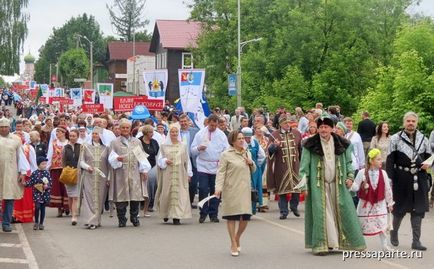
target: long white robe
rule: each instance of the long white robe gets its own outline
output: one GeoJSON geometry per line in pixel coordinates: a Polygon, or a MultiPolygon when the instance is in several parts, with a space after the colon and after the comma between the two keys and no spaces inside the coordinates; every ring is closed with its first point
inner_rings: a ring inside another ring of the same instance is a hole
{"type": "Polygon", "coordinates": [[[14,200],[23,198],[23,187],[18,181],[18,173],[25,175],[30,168],[30,166],[24,154],[22,147],[21,140],[18,136],[11,134],[10,133],[7,137],[0,136],[0,201],[4,199],[12,199],[14,200]]]}

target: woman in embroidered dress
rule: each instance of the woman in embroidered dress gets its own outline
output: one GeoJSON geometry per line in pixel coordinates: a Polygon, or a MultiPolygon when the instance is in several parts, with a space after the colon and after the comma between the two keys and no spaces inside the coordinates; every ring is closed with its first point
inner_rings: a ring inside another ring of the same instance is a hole
{"type": "Polygon", "coordinates": [[[85,226],[89,229],[93,230],[101,225],[101,213],[104,205],[106,194],[106,186],[108,183],[108,150],[106,146],[102,144],[101,137],[103,129],[99,127],[95,127],[92,132],[92,142],[83,144],[83,153],[79,161],[79,165],[81,169],[80,194],[80,201],[79,205],[80,211],[80,218],[85,226]]]}
{"type": "Polygon", "coordinates": [[[387,251],[391,250],[387,242],[386,232],[388,228],[388,212],[392,211],[394,202],[389,179],[386,172],[381,169],[382,162],[381,151],[378,149],[371,149],[368,154],[368,158],[367,167],[359,171],[351,188],[352,191],[358,192],[359,201],[357,211],[363,234],[366,236],[370,236],[379,235],[383,250],[387,251]]]}
{"type": "Polygon", "coordinates": [[[179,128],[176,124],[169,128],[170,134],[163,145],[161,145],[160,151],[157,162],[159,168],[158,173],[158,186],[155,200],[157,204],[157,208],[159,212],[159,216],[164,219],[164,222],[167,222],[169,218],[173,218],[173,225],[180,225],[180,219],[192,218],[189,194],[189,182],[192,176],[192,170],[189,156],[187,146],[181,142],[179,128]]]}
{"type": "Polygon", "coordinates": [[[68,144],[68,132],[66,126],[58,126],[56,130],[56,138],[54,141],[50,141],[50,145],[48,149],[47,157],[48,161],[47,168],[50,172],[50,174],[52,181],[52,186],[49,207],[58,208],[58,213],[57,217],[62,217],[62,214],[65,213],[69,215],[68,197],[64,184],[59,181],[60,176],[63,168],[62,161],[62,153],[64,146],[68,144]]]}
{"type": "MultiPolygon", "coordinates": [[[[29,223],[33,221],[33,217],[35,209],[32,196],[32,190],[26,187],[24,190],[23,198],[15,201],[14,204],[13,218],[16,222],[25,223],[29,223]]],[[[36,155],[34,148],[29,144],[24,144],[22,147],[25,156],[30,165],[30,169],[27,173],[26,178],[26,182],[30,180],[30,176],[33,171],[37,170],[37,166],[36,155]]]]}

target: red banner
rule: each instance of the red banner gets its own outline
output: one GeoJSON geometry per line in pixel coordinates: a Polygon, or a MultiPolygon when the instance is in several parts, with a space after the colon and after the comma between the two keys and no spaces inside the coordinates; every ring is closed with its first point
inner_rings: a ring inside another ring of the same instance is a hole
{"type": "Polygon", "coordinates": [[[94,90],[92,89],[84,89],[83,92],[83,102],[86,104],[93,104],[94,102],[94,90]]]}
{"type": "Polygon", "coordinates": [[[52,97],[49,99],[49,103],[52,104],[54,102],[58,102],[62,105],[71,105],[73,104],[73,100],[69,98],[65,97],[52,97]]]}
{"type": "Polygon", "coordinates": [[[84,104],[80,107],[82,108],[82,112],[87,113],[100,113],[104,112],[104,105],[102,104],[84,104]]]}
{"type": "Polygon", "coordinates": [[[130,96],[128,97],[114,97],[113,100],[113,110],[117,112],[130,112],[138,105],[143,105],[147,107],[150,111],[162,111],[164,106],[163,101],[159,100],[150,100],[145,96],[130,96]]]}

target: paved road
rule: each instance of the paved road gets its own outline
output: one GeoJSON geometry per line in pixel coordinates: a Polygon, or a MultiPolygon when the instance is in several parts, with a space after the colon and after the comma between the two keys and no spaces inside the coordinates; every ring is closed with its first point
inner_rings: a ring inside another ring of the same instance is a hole
{"type": "MultiPolygon", "coordinates": [[[[431,268],[434,263],[434,233],[433,229],[434,213],[429,213],[423,223],[423,242],[429,249],[421,259],[388,259],[380,262],[375,259],[351,259],[344,262],[340,253],[323,257],[313,256],[310,251],[304,249],[304,230],[303,205],[301,209],[302,215],[299,219],[291,215],[287,220],[278,220],[277,204],[273,202],[269,213],[260,213],[250,222],[242,242],[242,254],[235,258],[230,256],[229,241],[224,220],[218,224],[210,223],[199,224],[196,209],[193,219],[183,221],[183,225],[177,226],[165,224],[155,216],[140,219],[142,225],[136,229],[130,225],[124,229],[117,228],[117,220],[104,215],[103,227],[93,231],[70,225],[70,218],[55,218],[56,210],[49,210],[45,231],[32,231],[32,224],[15,225],[15,232],[11,234],[0,233],[0,268],[5,269],[28,268],[55,269],[59,268],[74,269],[101,268],[107,269],[116,268],[134,269],[139,268],[289,268],[315,268],[320,266],[321,269],[352,268],[398,268],[402,269],[415,268],[431,268]]],[[[410,251],[411,239],[410,219],[406,217],[400,232],[401,250],[410,251]]],[[[377,250],[381,248],[377,237],[367,238],[368,250],[377,250]]]]}

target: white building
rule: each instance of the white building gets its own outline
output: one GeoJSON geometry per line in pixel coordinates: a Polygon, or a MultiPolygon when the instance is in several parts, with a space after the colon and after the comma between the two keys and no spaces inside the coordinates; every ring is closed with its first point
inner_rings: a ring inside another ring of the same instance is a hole
{"type": "Polygon", "coordinates": [[[145,95],[145,87],[143,73],[146,70],[155,70],[155,58],[154,54],[150,55],[138,55],[131,57],[127,60],[127,92],[130,92],[136,95],[145,95]]]}

